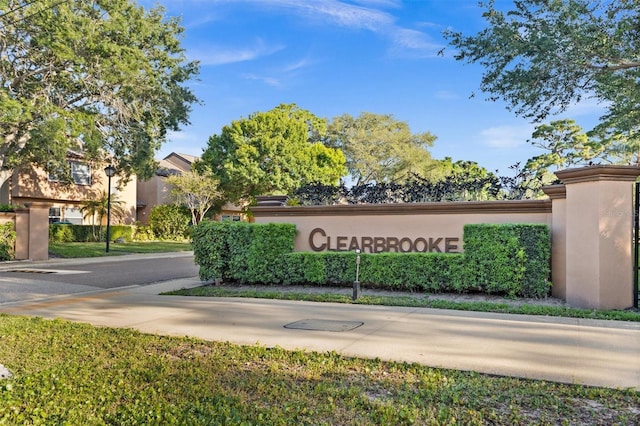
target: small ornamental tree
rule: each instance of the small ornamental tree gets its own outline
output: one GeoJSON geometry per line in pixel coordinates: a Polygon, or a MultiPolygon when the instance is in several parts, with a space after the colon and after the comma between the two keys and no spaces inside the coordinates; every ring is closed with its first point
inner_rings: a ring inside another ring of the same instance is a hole
{"type": "Polygon", "coordinates": [[[222,192],[218,189],[219,185],[219,181],[214,175],[210,168],[206,167],[199,173],[195,171],[187,171],[180,174],[167,177],[167,182],[174,186],[170,192],[175,198],[177,203],[185,205],[191,213],[191,222],[196,226],[205,215],[223,196],[222,192]]]}

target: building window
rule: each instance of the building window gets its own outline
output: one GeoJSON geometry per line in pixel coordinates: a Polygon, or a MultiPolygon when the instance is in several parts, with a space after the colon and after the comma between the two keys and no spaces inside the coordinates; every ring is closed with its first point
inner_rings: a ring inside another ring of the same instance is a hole
{"type": "Polygon", "coordinates": [[[64,214],[65,216],[65,221],[69,222],[75,225],[81,225],[83,221],[83,215],[80,209],[78,208],[65,208],[64,214]]]}
{"type": "MultiPolygon", "coordinates": [[[[50,169],[48,176],[48,180],[52,182],[59,182],[60,180],[60,176],[64,174],[64,172],[60,170],[56,169],[52,169],[51,171],[50,169]]],[[[54,166],[49,165],[52,167],[54,166]]]]}
{"type": "Polygon", "coordinates": [[[82,185],[91,185],[91,174],[90,165],[81,163],[73,161],[70,162],[72,178],[75,184],[82,185]]]}
{"type": "Polygon", "coordinates": [[[49,223],[53,223],[60,222],[61,220],[61,208],[59,207],[53,207],[49,208],[49,223]]]}

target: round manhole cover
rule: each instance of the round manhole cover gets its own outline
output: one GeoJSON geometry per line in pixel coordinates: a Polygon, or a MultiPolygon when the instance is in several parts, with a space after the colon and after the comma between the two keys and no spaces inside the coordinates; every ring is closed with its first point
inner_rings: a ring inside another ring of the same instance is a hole
{"type": "Polygon", "coordinates": [[[285,325],[284,328],[293,329],[324,331],[338,332],[349,331],[359,327],[363,325],[363,322],[355,321],[327,320],[319,319],[305,319],[285,325]]]}

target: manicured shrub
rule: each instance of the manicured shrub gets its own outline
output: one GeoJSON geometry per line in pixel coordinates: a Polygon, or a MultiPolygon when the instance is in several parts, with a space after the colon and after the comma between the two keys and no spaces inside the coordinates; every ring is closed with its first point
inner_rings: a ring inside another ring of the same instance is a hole
{"type": "Polygon", "coordinates": [[[103,241],[104,239],[101,234],[104,234],[105,231],[102,226],[94,225],[50,225],[53,226],[66,226],[70,230],[73,235],[73,242],[94,242],[103,241]]]}
{"type": "Polygon", "coordinates": [[[5,261],[14,259],[15,250],[16,234],[14,228],[14,224],[11,222],[9,222],[4,224],[0,225],[0,261],[5,261]]]}
{"type": "Polygon", "coordinates": [[[294,252],[285,255],[284,269],[286,272],[282,282],[285,284],[308,284],[324,286],[325,285],[345,285],[353,283],[356,277],[356,254],[352,252],[321,252],[317,253],[307,252],[294,252]]]}
{"type": "Polygon", "coordinates": [[[274,223],[267,224],[254,224],[250,225],[251,233],[251,241],[247,248],[247,262],[244,269],[246,272],[245,282],[262,283],[271,283],[278,284],[283,282],[287,273],[284,269],[283,255],[287,253],[293,252],[296,233],[295,225],[274,223]]]}
{"type": "Polygon", "coordinates": [[[203,220],[194,228],[191,234],[192,244],[194,252],[195,263],[199,265],[199,275],[202,280],[210,280],[219,278],[223,278],[227,268],[228,259],[226,257],[228,254],[228,249],[226,245],[227,235],[218,227],[218,223],[205,220],[203,220]]]}
{"type": "Polygon", "coordinates": [[[62,225],[50,224],[49,227],[49,241],[54,242],[75,242],[74,235],[71,229],[72,225],[60,224],[62,225]]]}
{"type": "Polygon", "coordinates": [[[149,224],[154,234],[158,239],[167,240],[182,240],[188,237],[189,225],[191,219],[191,215],[189,211],[186,207],[172,204],[155,205],[151,210],[149,218],[149,224]]]}
{"type": "MultiPolygon", "coordinates": [[[[133,230],[132,226],[128,225],[110,225],[110,240],[113,241],[117,239],[123,239],[124,241],[131,242],[133,239],[133,230]]],[[[105,236],[106,238],[106,227],[104,227],[105,236]]]]}
{"type": "Polygon", "coordinates": [[[377,254],[363,254],[361,268],[361,282],[372,287],[382,287],[394,290],[411,291],[441,292],[448,291],[465,291],[460,284],[463,280],[463,266],[464,258],[462,254],[445,253],[379,253],[377,254]]]}
{"type": "Polygon", "coordinates": [[[296,231],[295,226],[290,224],[251,224],[244,222],[223,222],[203,221],[192,231],[192,239],[196,263],[200,265],[200,275],[202,279],[214,279],[219,278],[247,283],[283,283],[286,278],[287,272],[284,268],[286,262],[283,255],[293,251],[296,231]]]}
{"type": "MultiPolygon", "coordinates": [[[[465,253],[362,253],[358,279],[364,286],[406,291],[445,292],[466,292],[473,291],[512,296],[543,297],[550,291],[549,274],[550,246],[548,226],[543,225],[468,225],[464,233],[465,253]]],[[[219,278],[243,283],[328,285],[350,285],[356,280],[356,254],[352,252],[294,252],[295,225],[286,224],[251,224],[239,222],[214,222],[204,221],[194,229],[192,237],[196,261],[200,266],[200,275],[203,280],[219,278]]]]}
{"type": "Polygon", "coordinates": [[[548,227],[542,224],[474,224],[464,226],[465,279],[468,287],[482,292],[504,294],[509,296],[542,297],[548,295],[551,287],[549,280],[550,272],[550,235],[548,227]]]}
{"type": "Polygon", "coordinates": [[[246,224],[231,222],[218,222],[203,220],[192,230],[191,237],[194,253],[195,261],[200,267],[199,273],[202,280],[221,279],[227,280],[238,275],[238,271],[244,259],[245,250],[249,243],[249,238],[238,238],[246,224]]]}
{"type": "MultiPolygon", "coordinates": [[[[49,224],[49,240],[52,242],[94,242],[105,241],[106,235],[106,224],[100,227],[96,225],[80,225],[58,224],[49,224]]],[[[132,241],[133,229],[131,225],[110,225],[110,241],[120,238],[122,238],[126,241],[132,241]]]]}
{"type": "Polygon", "coordinates": [[[136,222],[136,224],[133,228],[132,237],[134,241],[151,241],[155,239],[155,234],[154,236],[153,231],[150,226],[143,226],[140,222],[136,222]]]}
{"type": "MultiPolygon", "coordinates": [[[[465,290],[462,284],[464,280],[464,258],[462,254],[416,253],[380,253],[376,254],[362,253],[359,280],[363,286],[409,291],[419,291],[436,292],[453,291],[460,292],[465,290]]],[[[356,280],[356,254],[352,252],[295,252],[286,255],[285,269],[288,273],[288,277],[282,281],[286,284],[339,285],[350,285],[356,280]]]]}

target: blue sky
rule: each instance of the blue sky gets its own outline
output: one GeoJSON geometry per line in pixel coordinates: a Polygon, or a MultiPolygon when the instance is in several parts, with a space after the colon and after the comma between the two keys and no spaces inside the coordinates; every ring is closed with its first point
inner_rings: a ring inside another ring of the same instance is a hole
{"type": "MultiPolygon", "coordinates": [[[[455,160],[472,160],[489,169],[509,174],[508,166],[542,152],[527,143],[534,125],[508,111],[504,103],[485,101],[486,95],[478,90],[483,69],[453,60],[453,49],[448,46],[443,57],[436,54],[447,44],[441,33],[448,28],[471,35],[483,28],[482,10],[474,0],[138,0],[145,8],[157,3],[165,7],[168,15],[180,16],[185,30],[183,43],[189,59],[201,62],[200,80],[191,86],[204,105],[194,105],[190,126],[169,135],[169,141],[157,155],[161,158],[173,152],[201,155],[209,136],[220,133],[224,125],[258,111],[267,111],[282,103],[294,103],[320,117],[330,118],[346,113],[356,116],[365,111],[380,114],[393,114],[396,119],[407,122],[414,133],[429,131],[438,137],[431,151],[433,158],[451,157],[455,160]]],[[[603,111],[594,102],[588,100],[553,118],[572,118],[588,130],[603,111]]],[[[503,9],[511,5],[512,1],[498,0],[497,5],[503,9]]]]}

